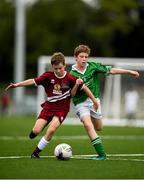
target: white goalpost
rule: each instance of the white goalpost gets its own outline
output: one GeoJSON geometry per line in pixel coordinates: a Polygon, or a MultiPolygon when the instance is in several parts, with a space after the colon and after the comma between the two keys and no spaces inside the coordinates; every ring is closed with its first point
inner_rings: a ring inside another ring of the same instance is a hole
{"type": "MultiPolygon", "coordinates": [[[[125,75],[110,75],[105,77],[104,78],[104,83],[102,93],[101,103],[102,105],[102,111],[104,120],[104,124],[111,125],[124,125],[126,124],[126,120],[124,116],[124,104],[123,102],[124,94],[126,90],[129,83],[129,82],[135,84],[136,82],[136,87],[138,91],[140,90],[139,94],[141,95],[141,87],[142,83],[141,85],[142,80],[144,82],[142,77],[136,80],[135,78],[125,75]]],[[[89,59],[92,61],[99,62],[107,65],[111,65],[114,67],[122,68],[127,69],[131,69],[139,71],[143,73],[144,69],[144,59],[140,59],[118,58],[95,58],[93,57],[89,59]]],[[[46,71],[51,69],[50,58],[50,56],[40,56],[38,60],[38,75],[39,75],[46,71]]],[[[76,124],[81,123],[75,114],[75,111],[73,106],[71,102],[71,109],[69,114],[67,118],[64,123],[72,124],[76,124]]],[[[37,96],[37,114],[39,113],[41,109],[40,105],[45,99],[44,90],[42,87],[38,87],[37,96]]],[[[66,59],[67,69],[65,69],[69,72],[71,68],[72,64],[76,63],[73,57],[65,57],[66,59]]],[[[140,121],[139,120],[135,121],[135,126],[144,126],[144,122],[142,120],[140,121]]],[[[144,112],[140,109],[137,111],[141,114],[140,115],[139,119],[143,119],[144,115],[144,112]]],[[[144,103],[143,97],[141,97],[140,96],[141,102],[141,107],[144,103]]]]}
{"type": "MultiPolygon", "coordinates": [[[[104,94],[104,101],[103,106],[105,106],[104,110],[104,114],[106,118],[109,116],[108,107],[112,107],[113,111],[112,112],[112,117],[115,118],[120,119],[121,115],[121,100],[123,95],[122,92],[122,83],[121,81],[122,75],[115,75],[113,76],[109,76],[106,78],[104,94]]],[[[139,62],[136,60],[133,62],[127,62],[131,59],[125,59],[125,62],[117,62],[112,65],[117,68],[130,69],[138,71],[144,71],[144,62],[139,62]]],[[[128,86],[128,82],[129,84],[128,80],[126,85],[125,83],[124,86],[128,86]]],[[[132,79],[130,76],[129,79],[132,79]]],[[[142,78],[141,76],[140,78],[142,78]]]]}

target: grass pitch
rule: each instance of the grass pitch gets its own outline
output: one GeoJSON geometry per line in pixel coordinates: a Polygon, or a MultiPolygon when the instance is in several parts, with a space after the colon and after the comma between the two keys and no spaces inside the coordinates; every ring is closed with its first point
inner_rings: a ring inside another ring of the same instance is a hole
{"type": "Polygon", "coordinates": [[[34,117],[20,116],[22,117],[1,117],[0,120],[0,179],[144,179],[144,132],[143,128],[123,127],[104,127],[103,131],[99,133],[102,138],[104,146],[108,156],[108,160],[104,161],[100,161],[90,160],[91,156],[95,154],[95,151],[90,142],[82,125],[76,126],[64,125],[59,128],[49,145],[45,148],[41,154],[41,159],[31,159],[30,155],[45,131],[38,137],[34,140],[29,140],[28,135],[32,128],[35,121],[34,117]],[[55,146],[60,143],[67,143],[71,145],[73,150],[73,157],[68,161],[58,161],[53,155],[54,150],[55,146]]]}

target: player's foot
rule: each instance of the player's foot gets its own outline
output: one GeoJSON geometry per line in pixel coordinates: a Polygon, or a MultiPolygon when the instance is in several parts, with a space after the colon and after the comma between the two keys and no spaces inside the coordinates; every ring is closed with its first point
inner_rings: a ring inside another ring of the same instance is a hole
{"type": "Polygon", "coordinates": [[[96,157],[96,160],[106,160],[107,159],[106,155],[100,156],[100,155],[96,157]]]}
{"type": "Polygon", "coordinates": [[[106,155],[100,156],[101,155],[98,156],[90,157],[90,159],[95,160],[106,160],[107,159],[106,155]]]}
{"type": "Polygon", "coordinates": [[[36,159],[40,158],[39,154],[37,153],[33,153],[32,155],[31,153],[31,158],[36,158],[36,159]]]}
{"type": "Polygon", "coordinates": [[[41,151],[37,146],[31,155],[31,158],[40,158],[39,155],[39,154],[41,151]]]}

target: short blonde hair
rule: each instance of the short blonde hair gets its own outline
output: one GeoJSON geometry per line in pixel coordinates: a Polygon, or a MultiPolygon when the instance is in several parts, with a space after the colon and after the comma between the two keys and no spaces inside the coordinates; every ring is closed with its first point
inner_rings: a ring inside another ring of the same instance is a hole
{"type": "Polygon", "coordinates": [[[88,53],[86,54],[90,55],[91,49],[90,50],[89,46],[85,45],[81,45],[77,46],[74,50],[74,56],[76,56],[76,57],[81,53],[88,53]]]}
{"type": "Polygon", "coordinates": [[[65,57],[63,53],[59,52],[56,52],[52,55],[51,60],[51,65],[59,65],[57,64],[62,63],[64,66],[65,64],[65,57]]]}

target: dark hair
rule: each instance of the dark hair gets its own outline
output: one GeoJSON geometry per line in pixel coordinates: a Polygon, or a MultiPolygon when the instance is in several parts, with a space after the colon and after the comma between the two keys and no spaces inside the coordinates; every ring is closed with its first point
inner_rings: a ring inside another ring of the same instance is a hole
{"type": "Polygon", "coordinates": [[[58,52],[56,52],[52,55],[51,60],[51,65],[59,65],[57,64],[62,63],[64,66],[65,64],[65,58],[63,54],[64,53],[58,52]]]}
{"type": "Polygon", "coordinates": [[[84,52],[82,53],[88,53],[86,54],[90,55],[91,49],[86,45],[81,45],[77,46],[74,50],[74,55],[77,57],[80,53],[84,52]]]}

